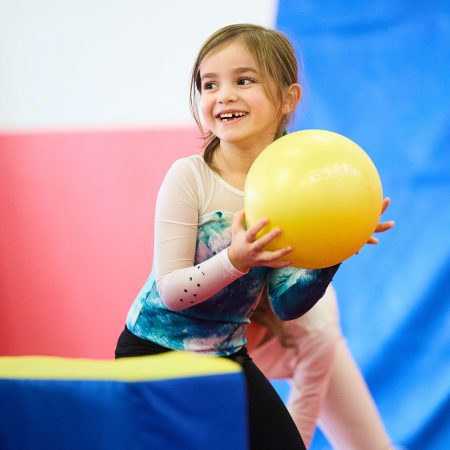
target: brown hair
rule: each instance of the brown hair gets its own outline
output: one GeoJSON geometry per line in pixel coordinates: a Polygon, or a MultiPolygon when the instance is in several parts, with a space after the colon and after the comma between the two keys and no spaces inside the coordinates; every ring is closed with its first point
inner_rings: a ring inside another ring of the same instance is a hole
{"type": "Polygon", "coordinates": [[[271,307],[268,298],[267,288],[266,286],[262,292],[261,297],[257,306],[250,316],[251,321],[265,327],[270,333],[270,337],[274,336],[278,339],[281,345],[286,348],[295,347],[296,345],[295,340],[288,330],[284,327],[284,322],[276,316],[271,307]]]}
{"type": "MultiPolygon", "coordinates": [[[[218,48],[234,40],[240,40],[246,47],[255,60],[261,75],[265,90],[270,99],[281,108],[284,89],[298,82],[298,64],[294,49],[285,35],[278,31],[251,24],[236,24],[221,28],[209,37],[200,49],[193,67],[190,82],[190,108],[195,121],[201,132],[204,140],[203,153],[206,163],[212,167],[213,154],[219,142],[219,138],[210,131],[204,131],[200,120],[198,109],[198,100],[201,93],[200,66],[205,57],[218,48]],[[275,90],[268,88],[270,79],[274,82],[275,90]]],[[[291,118],[291,114],[286,114],[282,119],[275,137],[275,140],[286,132],[285,127],[291,118]]]]}

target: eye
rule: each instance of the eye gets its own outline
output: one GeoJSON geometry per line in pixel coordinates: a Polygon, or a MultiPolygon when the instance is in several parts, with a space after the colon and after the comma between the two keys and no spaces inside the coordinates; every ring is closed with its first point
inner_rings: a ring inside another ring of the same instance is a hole
{"type": "Polygon", "coordinates": [[[256,82],[257,81],[253,79],[248,77],[241,77],[243,78],[239,78],[237,82],[238,85],[248,85],[256,82]]]}
{"type": "Polygon", "coordinates": [[[213,89],[217,87],[217,85],[216,83],[211,81],[212,82],[205,82],[203,85],[203,90],[208,90],[213,89]]]}

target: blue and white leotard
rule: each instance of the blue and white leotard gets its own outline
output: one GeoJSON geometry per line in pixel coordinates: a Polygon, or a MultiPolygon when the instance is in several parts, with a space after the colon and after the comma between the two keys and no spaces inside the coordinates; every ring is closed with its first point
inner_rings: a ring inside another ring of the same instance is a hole
{"type": "Polygon", "coordinates": [[[256,306],[261,294],[267,283],[269,301],[275,313],[283,320],[291,320],[305,313],[320,299],[339,266],[316,270],[308,270],[292,268],[276,269],[257,267],[244,274],[236,269],[229,260],[227,250],[231,242],[231,226],[235,212],[243,207],[243,192],[229,185],[208,167],[199,154],[177,160],[168,171],[159,191],[155,217],[155,237],[153,270],[131,307],[127,317],[127,328],[137,336],[171,349],[193,351],[210,355],[223,356],[235,353],[246,344],[245,334],[250,315],[256,306]]]}

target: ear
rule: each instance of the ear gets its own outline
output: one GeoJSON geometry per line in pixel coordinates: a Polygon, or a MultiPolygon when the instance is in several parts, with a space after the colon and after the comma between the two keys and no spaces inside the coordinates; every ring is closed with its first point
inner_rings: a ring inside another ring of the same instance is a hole
{"type": "Polygon", "coordinates": [[[289,86],[286,91],[285,94],[282,107],[282,114],[289,114],[294,111],[301,98],[302,94],[302,90],[299,84],[296,83],[289,86]]]}

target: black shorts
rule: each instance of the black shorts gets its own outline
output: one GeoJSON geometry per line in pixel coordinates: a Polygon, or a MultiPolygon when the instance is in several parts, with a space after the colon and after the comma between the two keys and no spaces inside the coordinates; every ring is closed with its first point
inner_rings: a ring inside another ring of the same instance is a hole
{"type": "MultiPolygon", "coordinates": [[[[298,430],[283,402],[272,385],[254,363],[248,353],[245,346],[237,352],[226,357],[240,364],[245,375],[248,399],[248,409],[250,444],[250,450],[306,450],[298,430]]],[[[134,335],[125,327],[118,340],[115,353],[116,358],[157,354],[173,351],[155,343],[142,339],[134,335]]]]}

